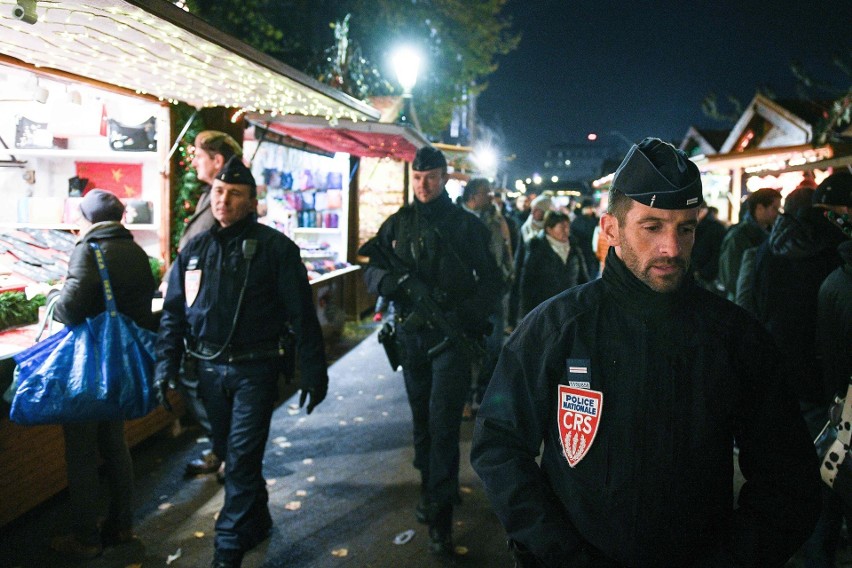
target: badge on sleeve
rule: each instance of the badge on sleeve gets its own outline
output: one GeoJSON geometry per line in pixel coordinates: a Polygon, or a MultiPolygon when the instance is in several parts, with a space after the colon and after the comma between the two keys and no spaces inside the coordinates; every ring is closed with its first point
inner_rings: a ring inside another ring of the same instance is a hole
{"type": "Polygon", "coordinates": [[[600,421],[603,394],[597,391],[560,384],[558,392],[558,415],[560,437],[563,453],[570,467],[575,467],[587,454],[595,438],[600,421]]]}
{"type": "Polygon", "coordinates": [[[202,272],[200,269],[195,269],[191,270],[186,270],[184,274],[184,288],[186,305],[191,307],[197,297],[200,287],[202,272]]]}

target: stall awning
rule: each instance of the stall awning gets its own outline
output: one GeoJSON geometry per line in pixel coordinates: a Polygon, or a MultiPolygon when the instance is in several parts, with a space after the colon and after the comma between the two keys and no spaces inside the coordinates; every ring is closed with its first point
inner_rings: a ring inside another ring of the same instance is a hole
{"type": "Polygon", "coordinates": [[[379,158],[388,157],[412,162],[418,148],[429,144],[428,140],[417,130],[404,126],[386,123],[339,121],[332,125],[324,121],[307,117],[289,116],[272,119],[256,114],[249,114],[249,120],[261,126],[332,152],[342,152],[361,157],[370,157],[379,158]]]}
{"type": "Polygon", "coordinates": [[[326,120],[376,120],[380,114],[376,109],[326,85],[223,33],[165,0],[38,0],[37,21],[31,25],[12,16],[17,0],[0,0],[0,54],[27,64],[121,87],[170,102],[183,101],[198,107],[223,106],[274,115],[293,114],[321,117],[326,120]]]}

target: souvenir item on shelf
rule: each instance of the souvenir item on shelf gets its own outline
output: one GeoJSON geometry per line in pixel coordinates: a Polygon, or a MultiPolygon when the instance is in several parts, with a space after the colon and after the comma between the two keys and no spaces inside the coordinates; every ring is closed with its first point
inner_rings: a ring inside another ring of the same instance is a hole
{"type": "Polygon", "coordinates": [[[125,205],[125,213],[124,222],[128,224],[149,224],[153,222],[153,204],[147,201],[136,199],[127,199],[122,200],[125,205]]]}
{"type": "Polygon", "coordinates": [[[108,119],[108,138],[110,147],[116,151],[156,151],[157,147],[156,134],[156,118],[153,116],[144,122],[138,125],[127,126],[113,119],[108,119]]]}
{"type": "Polygon", "coordinates": [[[15,147],[21,149],[48,149],[53,147],[53,137],[48,128],[48,124],[37,122],[22,116],[17,119],[16,130],[15,147]]]}
{"type": "Polygon", "coordinates": [[[342,174],[339,172],[328,172],[326,178],[326,189],[333,190],[338,190],[342,189],[342,174]]]}
{"type": "Polygon", "coordinates": [[[293,189],[293,178],[292,173],[288,172],[282,172],[280,179],[280,187],[283,189],[289,190],[293,189]]]}
{"type": "Polygon", "coordinates": [[[327,199],[326,208],[329,209],[338,209],[342,207],[342,190],[333,190],[331,189],[326,192],[326,201],[327,199]]]}
{"type": "Polygon", "coordinates": [[[77,176],[90,180],[83,191],[84,194],[95,188],[108,191],[120,198],[134,198],[138,199],[142,192],[143,168],[142,164],[134,163],[84,162],[82,161],[75,162],[77,176]]]}

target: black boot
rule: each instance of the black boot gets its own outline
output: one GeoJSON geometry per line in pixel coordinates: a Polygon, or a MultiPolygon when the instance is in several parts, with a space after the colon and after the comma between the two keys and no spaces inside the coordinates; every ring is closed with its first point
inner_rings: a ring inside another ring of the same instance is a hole
{"type": "Polygon", "coordinates": [[[241,568],[243,555],[242,551],[238,550],[224,549],[216,549],[214,553],[214,557],[210,568],[241,568]]]}
{"type": "Polygon", "coordinates": [[[446,556],[451,556],[454,551],[452,540],[452,504],[443,505],[431,504],[430,508],[433,513],[429,523],[429,533],[430,539],[429,550],[434,554],[446,556]]]}

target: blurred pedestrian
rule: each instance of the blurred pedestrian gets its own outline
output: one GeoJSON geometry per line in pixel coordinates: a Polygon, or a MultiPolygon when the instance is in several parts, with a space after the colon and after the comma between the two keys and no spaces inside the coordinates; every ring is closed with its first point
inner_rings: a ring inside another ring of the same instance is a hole
{"type": "Polygon", "coordinates": [[[581,252],[587,268],[589,278],[593,279],[597,278],[599,265],[592,243],[595,229],[598,225],[599,219],[595,212],[594,201],[589,198],[584,198],[581,203],[581,207],[576,211],[576,216],[570,224],[570,233],[575,244],[581,252]]]}
{"type": "Polygon", "coordinates": [[[492,374],[503,343],[505,326],[505,311],[506,298],[511,288],[514,277],[514,266],[508,225],[499,211],[492,203],[492,192],[490,182],[484,178],[473,178],[466,185],[463,192],[463,208],[479,218],[489,231],[489,251],[498,266],[502,283],[500,300],[489,319],[491,330],[486,338],[484,358],[475,364],[476,368],[471,395],[463,410],[464,419],[469,419],[477,409],[492,374]]]}
{"type": "Polygon", "coordinates": [[[471,460],[509,537],[518,567],[628,567],[781,567],[811,531],[817,518],[820,481],[813,446],[783,379],[789,373],[770,337],[755,320],[733,304],[695,285],[688,266],[703,189],[698,169],[682,152],[657,139],[647,138],[632,148],[615,173],[601,226],[612,246],[601,278],[563,293],[530,312],[506,344],[476,420],[471,460]],[[733,507],[734,440],[745,482],[733,507]]]}
{"type": "Polygon", "coordinates": [[[692,251],[691,264],[696,282],[703,287],[715,293],[721,293],[716,284],[719,270],[719,260],[721,249],[721,245],[727,229],[725,225],[717,219],[718,209],[714,207],[708,207],[705,202],[699,209],[699,222],[696,228],[695,237],[695,243],[692,251]]]}
{"type": "Polygon", "coordinates": [[[459,440],[463,406],[471,385],[471,354],[457,342],[446,344],[446,335],[413,314],[413,300],[404,293],[404,283],[413,278],[426,286],[442,311],[438,316],[448,319],[471,341],[480,342],[489,331],[489,320],[500,305],[501,278],[489,247],[489,231],[477,217],[454,205],[444,188],[448,180],[446,159],[440,150],[427,145],[418,151],[411,166],[414,200],[383,221],[376,238],[380,246],[394,255],[408,268],[404,271],[387,264],[388,260],[372,256],[364,274],[368,290],[392,300],[401,323],[398,330],[404,353],[402,368],[413,420],[414,464],[421,474],[421,498],[415,509],[416,519],[429,525],[430,552],[447,556],[453,555],[452,532],[453,507],[458,498],[459,440]],[[446,346],[437,352],[429,351],[441,344],[446,346]]]}
{"type": "Polygon", "coordinates": [[[527,254],[523,266],[520,287],[521,295],[520,312],[521,318],[546,300],[574,286],[585,283],[590,280],[581,248],[571,234],[571,225],[566,214],[556,211],[549,211],[545,214],[543,232],[538,236],[531,239],[527,246],[527,254]]]}
{"type": "Polygon", "coordinates": [[[244,554],[269,536],[272,525],[265,479],[262,472],[263,458],[275,402],[278,397],[278,378],[282,368],[279,351],[291,325],[297,336],[301,386],[300,407],[306,403],[308,415],[324,400],[329,386],[322,335],[305,269],[298,246],[281,232],[256,222],[256,186],[253,176],[238,156],[233,156],[216,175],[211,191],[211,207],[217,224],[189,241],[178,255],[170,279],[158,337],[155,382],[161,402],[167,405],[166,392],[170,380],[176,375],[182,358],[190,359],[197,374],[199,393],[211,422],[214,453],[225,460],[224,503],[217,519],[213,568],[240,567],[244,554]]]}
{"type": "MultiPolygon", "coordinates": [[[[71,533],[53,538],[51,548],[64,556],[79,560],[90,559],[99,556],[104,546],[126,543],[133,539],[133,465],[124,434],[124,421],[109,421],[70,423],[63,425],[72,528],[71,533]],[[104,462],[108,492],[108,512],[103,520],[99,506],[100,480],[98,469],[100,459],[104,462]]],[[[96,242],[103,254],[112,290],[118,310],[146,329],[156,329],[156,322],[151,310],[151,304],[156,285],[146,252],[134,242],[132,234],[121,222],[125,207],[116,196],[103,190],[90,190],[80,203],[82,229],[80,237],[69,260],[68,273],[55,309],[55,318],[69,326],[78,325],[106,310],[102,281],[94,252],[89,245],[96,242]]]]}
{"type": "Polygon", "coordinates": [[[728,229],[721,244],[718,275],[720,284],[724,289],[726,297],[731,301],[735,301],[737,280],[743,255],[746,250],[760,245],[769,237],[769,232],[779,213],[781,204],[781,194],[777,190],[769,188],[762,188],[749,195],[745,203],[746,212],[740,222],[728,229]]]}

